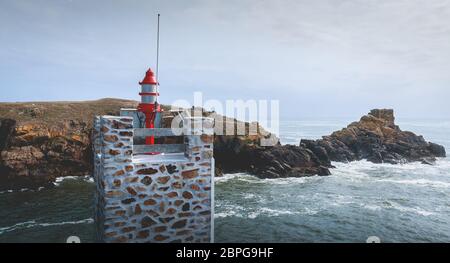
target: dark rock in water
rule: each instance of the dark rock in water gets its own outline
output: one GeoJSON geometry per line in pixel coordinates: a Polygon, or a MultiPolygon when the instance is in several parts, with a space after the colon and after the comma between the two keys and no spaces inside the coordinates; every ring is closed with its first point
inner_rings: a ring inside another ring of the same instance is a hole
{"type": "Polygon", "coordinates": [[[286,146],[277,145],[277,146],[265,148],[262,147],[254,149],[251,154],[248,155],[251,164],[254,168],[249,171],[260,177],[268,178],[287,177],[299,177],[315,175],[329,175],[330,173],[327,168],[331,167],[330,163],[319,158],[311,151],[305,148],[292,145],[284,145],[286,146]]]}
{"type": "Polygon", "coordinates": [[[300,146],[301,146],[308,149],[314,153],[317,157],[318,158],[323,162],[330,164],[330,159],[327,151],[324,147],[317,144],[316,141],[312,140],[308,140],[304,139],[303,141],[302,139],[300,146]]]}
{"type": "Polygon", "coordinates": [[[430,152],[436,156],[437,157],[444,157],[446,156],[446,152],[444,146],[440,145],[430,142],[429,143],[428,148],[430,152]]]}
{"type": "Polygon", "coordinates": [[[324,136],[321,140],[312,141],[308,140],[303,140],[299,143],[312,151],[317,155],[332,161],[345,162],[364,159],[376,163],[390,163],[394,164],[407,162],[420,161],[429,164],[433,163],[436,157],[445,157],[446,153],[444,147],[434,143],[426,142],[424,138],[411,132],[401,130],[395,123],[394,111],[390,109],[374,109],[369,114],[362,117],[359,122],[352,123],[342,130],[335,132],[328,136],[324,136]]]}
{"type": "Polygon", "coordinates": [[[244,140],[237,137],[229,138],[222,136],[216,136],[215,146],[215,159],[220,168],[224,172],[247,172],[263,178],[302,177],[316,175],[330,175],[328,168],[332,167],[330,161],[317,156],[314,152],[306,148],[292,145],[279,145],[268,147],[262,147],[257,144],[249,144],[244,140]]]}

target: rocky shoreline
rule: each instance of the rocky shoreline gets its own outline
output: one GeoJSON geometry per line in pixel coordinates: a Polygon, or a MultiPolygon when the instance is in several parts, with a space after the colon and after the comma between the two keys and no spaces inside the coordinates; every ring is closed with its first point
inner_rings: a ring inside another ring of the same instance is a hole
{"type": "Polygon", "coordinates": [[[345,128],[321,139],[317,140],[301,140],[298,146],[290,145],[277,145],[273,147],[262,147],[257,144],[250,144],[245,142],[245,138],[234,137],[230,138],[216,138],[215,147],[221,150],[215,152],[216,161],[224,172],[239,172],[244,171],[263,178],[298,177],[317,175],[331,175],[329,168],[333,167],[331,162],[347,162],[365,159],[371,162],[397,164],[417,161],[428,164],[433,164],[437,158],[446,156],[445,148],[440,145],[427,141],[422,137],[408,131],[402,131],[395,123],[394,111],[390,109],[376,109],[371,111],[357,122],[353,122],[345,128]]]}
{"type": "MultiPolygon", "coordinates": [[[[260,128],[257,136],[215,136],[214,147],[214,154],[216,161],[216,176],[230,172],[245,172],[264,178],[297,177],[317,175],[330,175],[331,161],[346,162],[364,159],[377,163],[401,163],[417,161],[432,164],[436,158],[446,156],[444,147],[427,141],[422,137],[400,129],[394,122],[393,110],[372,110],[369,114],[362,117],[360,121],[351,124],[345,128],[319,140],[301,140],[299,145],[277,145],[270,147],[259,147],[259,140],[271,135],[260,128]]],[[[90,139],[93,115],[117,115],[121,107],[136,107],[136,101],[112,99],[103,99],[98,101],[76,102],[10,103],[0,103],[0,189],[36,188],[41,186],[52,185],[56,178],[62,176],[84,176],[92,173],[92,149],[90,139]]]]}

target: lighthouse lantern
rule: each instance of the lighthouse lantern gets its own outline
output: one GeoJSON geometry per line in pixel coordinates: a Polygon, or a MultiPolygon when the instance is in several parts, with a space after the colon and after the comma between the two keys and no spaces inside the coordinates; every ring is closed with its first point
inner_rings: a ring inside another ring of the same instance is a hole
{"type": "MultiPolygon", "coordinates": [[[[157,88],[158,84],[155,78],[154,72],[150,68],[146,73],[146,74],[143,80],[139,83],[141,86],[141,91],[139,94],[141,97],[141,101],[137,109],[140,114],[141,118],[143,117],[145,121],[141,122],[141,126],[144,128],[159,128],[159,122],[161,109],[157,99],[158,95],[157,88]]],[[[146,144],[154,144],[154,136],[150,136],[145,139],[146,144]]]]}

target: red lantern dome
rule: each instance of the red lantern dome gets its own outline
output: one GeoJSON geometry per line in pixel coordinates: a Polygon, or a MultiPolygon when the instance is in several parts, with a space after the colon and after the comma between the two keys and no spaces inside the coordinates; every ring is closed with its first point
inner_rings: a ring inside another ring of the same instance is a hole
{"type": "Polygon", "coordinates": [[[156,85],[157,83],[156,81],[154,72],[153,72],[150,67],[146,73],[145,77],[144,78],[141,82],[139,82],[140,85],[147,84],[156,85]]]}

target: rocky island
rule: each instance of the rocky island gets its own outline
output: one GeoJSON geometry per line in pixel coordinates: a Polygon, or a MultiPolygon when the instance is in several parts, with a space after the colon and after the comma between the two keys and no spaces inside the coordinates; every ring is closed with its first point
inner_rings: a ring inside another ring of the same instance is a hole
{"type": "Polygon", "coordinates": [[[394,113],[392,109],[374,109],[368,114],[364,116],[357,122],[352,123],[342,130],[335,132],[328,136],[324,136],[323,139],[314,141],[308,140],[303,140],[299,143],[301,147],[306,147],[321,157],[321,159],[342,162],[346,162],[364,159],[376,163],[387,163],[394,164],[419,161],[424,163],[431,164],[436,160],[436,157],[446,157],[446,152],[443,146],[430,142],[425,141],[423,137],[408,131],[402,131],[395,123],[394,113]]]}
{"type": "Polygon", "coordinates": [[[264,178],[297,177],[316,175],[330,175],[331,161],[342,162],[347,162],[365,159],[375,163],[389,163],[394,164],[418,161],[431,165],[439,157],[445,157],[446,153],[443,146],[427,141],[422,137],[408,131],[402,131],[396,124],[393,109],[375,109],[363,117],[357,122],[352,123],[345,128],[321,139],[317,140],[301,140],[299,145],[278,145],[271,147],[262,147],[257,144],[247,142],[245,137],[229,137],[216,138],[215,147],[220,148],[215,153],[216,161],[225,172],[235,172],[244,171],[264,178]]]}
{"type": "MultiPolygon", "coordinates": [[[[360,121],[351,124],[345,128],[319,140],[303,140],[297,145],[277,145],[270,147],[259,146],[259,140],[270,135],[259,126],[258,135],[215,136],[214,147],[214,156],[216,160],[216,175],[220,176],[222,172],[247,172],[262,178],[297,177],[316,175],[330,175],[331,161],[344,162],[365,159],[377,163],[400,163],[418,161],[430,164],[438,157],[445,157],[445,147],[425,141],[422,136],[418,136],[411,132],[403,131],[395,125],[393,110],[372,110],[369,114],[362,117],[360,121]]],[[[137,101],[113,99],[102,99],[96,101],[72,102],[0,103],[0,189],[35,188],[41,186],[51,185],[58,176],[82,176],[92,174],[92,149],[90,139],[93,115],[118,115],[120,108],[127,107],[136,108],[137,101]]]]}

